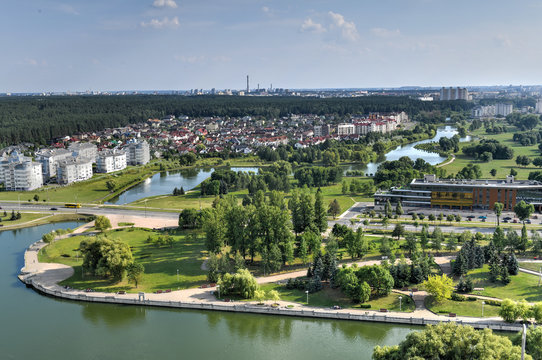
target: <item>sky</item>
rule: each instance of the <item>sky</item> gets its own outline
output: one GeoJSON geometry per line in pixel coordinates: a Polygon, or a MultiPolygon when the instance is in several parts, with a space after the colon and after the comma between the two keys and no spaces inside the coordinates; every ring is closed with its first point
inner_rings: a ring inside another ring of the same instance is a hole
{"type": "Polygon", "coordinates": [[[250,75],[251,87],[298,88],[344,88],[422,86],[526,85],[542,83],[542,0],[326,0],[1,0],[0,8],[0,92],[94,91],[129,90],[240,89],[246,88],[246,75],[250,75]]]}

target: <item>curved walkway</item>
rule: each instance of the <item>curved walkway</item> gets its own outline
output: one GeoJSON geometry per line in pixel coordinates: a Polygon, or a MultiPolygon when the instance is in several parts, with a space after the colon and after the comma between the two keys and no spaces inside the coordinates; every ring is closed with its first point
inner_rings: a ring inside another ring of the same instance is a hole
{"type": "Polygon", "coordinates": [[[456,158],[457,157],[453,154],[452,153],[452,158],[443,163],[436,165],[437,168],[439,168],[450,164],[454,162],[456,158]]]}
{"type": "MultiPolygon", "coordinates": [[[[38,259],[38,253],[46,244],[40,240],[29,247],[25,253],[25,264],[19,276],[20,280],[41,292],[54,296],[73,300],[99,302],[184,308],[259,313],[337,319],[399,323],[415,325],[435,324],[441,322],[454,322],[471,325],[477,328],[491,328],[497,330],[518,331],[522,325],[505,323],[499,318],[485,318],[463,317],[451,318],[434,314],[424,307],[424,300],[427,294],[420,291],[413,294],[416,307],[415,311],[410,313],[400,312],[388,312],[384,314],[374,310],[342,309],[323,309],[285,301],[279,301],[276,307],[258,305],[254,302],[239,301],[225,302],[216,298],[215,293],[218,290],[214,287],[187,289],[158,294],[154,293],[141,293],[117,294],[98,292],[89,292],[61,287],[58,283],[73,275],[73,268],[65,265],[40,263],[38,259]]],[[[257,278],[259,284],[283,281],[287,279],[306,275],[306,270],[289,273],[257,278]]],[[[376,260],[356,262],[361,266],[380,263],[376,260]]],[[[449,257],[440,257],[435,259],[437,263],[449,262],[449,257]]],[[[409,296],[408,292],[396,291],[409,296]]],[[[81,227],[75,231],[83,231],[81,227]]]]}

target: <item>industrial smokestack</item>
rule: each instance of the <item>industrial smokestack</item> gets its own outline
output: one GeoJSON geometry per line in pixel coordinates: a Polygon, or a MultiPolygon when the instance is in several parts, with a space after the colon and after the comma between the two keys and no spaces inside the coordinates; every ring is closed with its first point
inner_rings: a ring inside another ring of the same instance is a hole
{"type": "Polygon", "coordinates": [[[247,75],[247,83],[246,92],[248,93],[250,91],[249,82],[249,75],[247,75]]]}

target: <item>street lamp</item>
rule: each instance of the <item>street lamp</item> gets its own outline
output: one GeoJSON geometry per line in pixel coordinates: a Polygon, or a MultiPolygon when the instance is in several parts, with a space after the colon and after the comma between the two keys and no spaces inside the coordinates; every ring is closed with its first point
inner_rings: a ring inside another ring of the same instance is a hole
{"type": "Polygon", "coordinates": [[[400,311],[402,311],[402,296],[400,296],[398,297],[400,304],[400,311]]]}
{"type": "Polygon", "coordinates": [[[307,290],[304,292],[306,293],[307,305],[309,304],[309,291],[307,290]]]}
{"type": "Polygon", "coordinates": [[[179,269],[177,269],[177,282],[179,282],[179,269]]]}
{"type": "Polygon", "coordinates": [[[485,301],[482,301],[482,317],[484,317],[484,309],[485,301]]]}
{"type": "Polygon", "coordinates": [[[218,298],[220,299],[220,285],[217,285],[218,298]]]}

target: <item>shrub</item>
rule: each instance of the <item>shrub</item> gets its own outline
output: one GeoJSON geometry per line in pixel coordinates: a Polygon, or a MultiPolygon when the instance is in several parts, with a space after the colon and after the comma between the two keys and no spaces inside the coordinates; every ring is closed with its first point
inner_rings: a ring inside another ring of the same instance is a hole
{"type": "Polygon", "coordinates": [[[371,304],[360,304],[360,308],[364,309],[368,309],[371,308],[371,304]]]}
{"type": "Polygon", "coordinates": [[[464,296],[456,293],[452,293],[451,298],[452,301],[465,301],[468,299],[464,296]]]}

